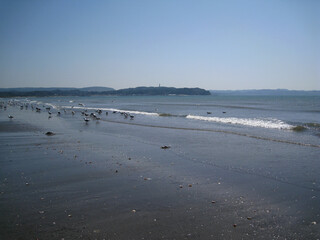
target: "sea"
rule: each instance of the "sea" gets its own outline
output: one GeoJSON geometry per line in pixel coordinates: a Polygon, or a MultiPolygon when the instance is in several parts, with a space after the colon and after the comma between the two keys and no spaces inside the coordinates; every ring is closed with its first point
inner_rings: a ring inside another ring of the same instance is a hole
{"type": "MultiPolygon", "coordinates": [[[[166,223],[163,232],[168,232],[168,239],[179,229],[222,237],[218,239],[320,239],[320,201],[320,96],[276,96],[220,95],[216,94],[208,96],[101,96],[36,97],[7,99],[0,99],[0,119],[3,135],[3,156],[19,152],[22,146],[32,146],[23,142],[31,134],[35,142],[34,149],[24,161],[30,162],[34,159],[42,159],[26,166],[39,176],[43,176],[46,182],[46,171],[51,173],[49,180],[55,179],[61,185],[61,175],[53,173],[58,164],[74,164],[65,170],[66,176],[71,176],[81,180],[79,195],[83,200],[83,190],[92,183],[90,188],[97,189],[96,196],[106,191],[116,202],[126,202],[121,207],[121,212],[129,205],[131,209],[146,209],[149,203],[153,204],[150,212],[159,211],[153,219],[168,219],[167,213],[173,211],[170,218],[176,216],[181,226],[171,228],[166,223]],[[97,177],[99,170],[106,181],[92,182],[93,177],[97,177]],[[32,130],[36,126],[39,130],[28,133],[21,130],[24,126],[32,130]],[[47,155],[50,149],[59,153],[52,158],[47,155]],[[194,216],[190,209],[200,209],[194,216]],[[6,133],[4,127],[11,127],[11,132],[6,133]],[[200,222],[207,230],[198,229],[200,222]],[[118,180],[109,183],[111,176],[118,180]],[[192,224],[191,229],[186,224],[189,220],[192,224]],[[39,166],[43,167],[41,171],[34,171],[39,166]],[[19,127],[19,131],[13,132],[14,127],[19,127]],[[8,119],[8,115],[12,115],[13,119],[8,119]],[[187,194],[182,197],[182,190],[187,194]],[[46,135],[50,130],[53,134],[46,135]],[[237,229],[233,224],[237,222],[237,229]]],[[[18,169],[16,164],[17,158],[12,158],[13,162],[3,161],[9,169],[18,169]]],[[[66,183],[63,194],[71,190],[66,183]]],[[[47,191],[57,192],[55,187],[47,191]]],[[[100,209],[106,209],[104,204],[100,209]]]]}
{"type": "Polygon", "coordinates": [[[168,128],[198,131],[213,131],[276,142],[285,142],[292,144],[320,147],[320,96],[240,96],[229,95],[191,96],[174,96],[114,96],[64,97],[18,98],[11,100],[19,104],[29,104],[34,107],[38,107],[44,111],[49,111],[53,114],[64,113],[58,116],[67,119],[77,120],[84,124],[85,115],[92,113],[98,116],[100,120],[89,118],[90,123],[107,121],[151,127],[168,128]],[[70,114],[73,110],[74,115],[70,114]],[[100,109],[102,113],[98,113],[100,109]]]}

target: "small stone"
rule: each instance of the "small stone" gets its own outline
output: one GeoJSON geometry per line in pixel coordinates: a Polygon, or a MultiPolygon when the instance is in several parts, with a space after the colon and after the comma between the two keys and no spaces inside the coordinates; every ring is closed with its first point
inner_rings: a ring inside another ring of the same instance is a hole
{"type": "Polygon", "coordinates": [[[183,188],[183,186],[181,185],[179,185],[179,188],[183,188]]]}
{"type": "Polygon", "coordinates": [[[130,156],[128,159],[129,160],[131,160],[130,156]]]}
{"type": "Polygon", "coordinates": [[[26,186],[30,185],[28,184],[30,183],[25,183],[26,186]]]}
{"type": "Polygon", "coordinates": [[[310,223],[313,225],[316,225],[318,223],[314,221],[310,223]]]}
{"type": "Polygon", "coordinates": [[[216,201],[211,201],[212,204],[216,203],[216,201]]]}
{"type": "Polygon", "coordinates": [[[192,184],[189,184],[188,187],[192,187],[192,184]]]}
{"type": "Polygon", "coordinates": [[[166,145],[164,146],[162,146],[161,149],[168,149],[172,147],[166,145]]]}
{"type": "Polygon", "coordinates": [[[70,214],[67,216],[70,218],[73,216],[70,214]]]}
{"type": "Polygon", "coordinates": [[[44,211],[39,211],[40,214],[44,214],[44,211]]]}
{"type": "Polygon", "coordinates": [[[233,224],[234,229],[236,226],[237,228],[237,224],[233,224]]]}
{"type": "Polygon", "coordinates": [[[52,132],[50,131],[49,131],[45,133],[45,135],[50,136],[56,135],[52,132]]]}
{"type": "Polygon", "coordinates": [[[136,213],[136,210],[134,209],[131,211],[134,213],[136,213]]]}
{"type": "Polygon", "coordinates": [[[252,220],[252,217],[247,217],[247,220],[252,220]]]}
{"type": "Polygon", "coordinates": [[[118,173],[118,170],[116,170],[115,173],[118,173]]]}

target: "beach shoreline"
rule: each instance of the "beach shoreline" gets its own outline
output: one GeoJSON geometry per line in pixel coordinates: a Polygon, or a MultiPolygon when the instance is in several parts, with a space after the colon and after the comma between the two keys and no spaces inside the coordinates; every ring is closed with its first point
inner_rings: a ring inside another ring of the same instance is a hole
{"type": "Polygon", "coordinates": [[[114,122],[91,123],[87,125],[83,122],[72,123],[69,119],[54,117],[50,119],[43,113],[39,114],[25,110],[21,111],[15,107],[11,107],[6,111],[0,113],[1,192],[0,199],[1,203],[0,234],[1,239],[209,239],[314,239],[320,238],[319,221],[319,202],[320,196],[318,186],[312,183],[295,181],[293,172],[302,164],[308,172],[315,175],[317,168],[312,172],[312,162],[301,163],[300,158],[308,154],[313,158],[319,153],[319,149],[280,143],[269,143],[268,148],[263,141],[217,132],[202,133],[186,131],[180,129],[146,128],[142,126],[118,124],[114,122]],[[283,176],[265,174],[270,166],[274,166],[283,176]],[[10,121],[6,116],[9,111],[16,117],[10,121]],[[253,147],[257,148],[257,152],[249,153],[245,151],[253,147]],[[50,130],[56,135],[50,136],[44,134],[50,130]],[[288,166],[287,156],[295,166],[288,166]],[[201,151],[212,147],[212,152],[201,151]],[[171,146],[167,149],[162,149],[163,145],[171,146]]]}

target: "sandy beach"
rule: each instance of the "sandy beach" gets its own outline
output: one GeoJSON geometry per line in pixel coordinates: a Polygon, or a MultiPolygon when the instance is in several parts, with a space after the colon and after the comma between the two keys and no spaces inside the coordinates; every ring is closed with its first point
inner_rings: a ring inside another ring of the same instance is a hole
{"type": "Polygon", "coordinates": [[[66,114],[70,117],[63,118],[55,116],[48,120],[48,113],[39,113],[10,106],[5,112],[2,108],[0,115],[0,239],[182,239],[320,239],[320,218],[319,163],[317,163],[320,152],[320,148],[260,140],[225,133],[188,131],[177,129],[167,129],[104,121],[85,123],[79,118],[73,121],[69,110],[66,114]],[[44,134],[50,130],[55,134],[51,137],[44,134]],[[11,121],[7,114],[11,114],[15,117],[11,121]],[[302,161],[306,156],[313,161],[302,161]],[[170,146],[166,150],[161,147],[170,146]]]}

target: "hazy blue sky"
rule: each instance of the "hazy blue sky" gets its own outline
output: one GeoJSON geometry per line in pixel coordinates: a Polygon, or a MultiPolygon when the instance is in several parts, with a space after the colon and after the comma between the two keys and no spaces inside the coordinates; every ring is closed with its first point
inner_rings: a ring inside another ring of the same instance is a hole
{"type": "Polygon", "coordinates": [[[208,89],[242,89],[281,88],[311,90],[320,90],[320,1],[316,0],[243,0],[214,0],[166,0],[127,0],[102,1],[84,0],[0,0],[0,87],[54,86],[65,87],[104,86],[118,88],[158,85],[180,87],[200,87],[208,89]]]}

